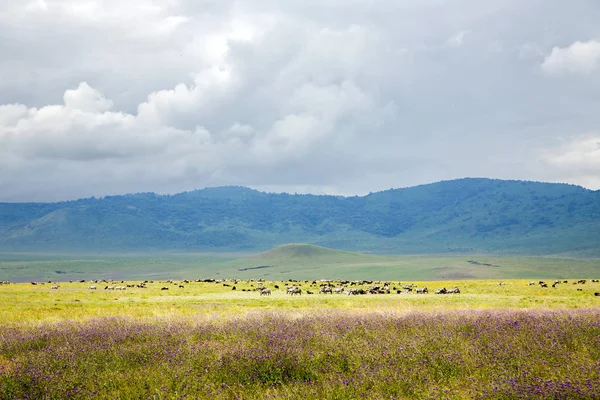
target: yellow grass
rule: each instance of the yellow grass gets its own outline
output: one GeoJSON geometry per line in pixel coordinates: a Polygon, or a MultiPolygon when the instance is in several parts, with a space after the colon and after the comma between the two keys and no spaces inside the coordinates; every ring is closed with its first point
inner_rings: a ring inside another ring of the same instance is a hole
{"type": "MultiPolygon", "coordinates": [[[[61,283],[58,290],[50,289],[51,284],[33,286],[29,283],[0,285],[0,320],[4,323],[29,323],[70,320],[78,321],[103,316],[126,316],[140,318],[183,316],[198,318],[222,318],[250,313],[257,311],[284,310],[304,314],[314,310],[344,310],[358,312],[384,312],[405,313],[417,311],[436,311],[466,309],[562,309],[595,308],[600,306],[600,297],[595,297],[594,292],[600,292],[600,284],[590,282],[574,285],[571,279],[568,284],[562,283],[555,288],[542,288],[538,285],[528,286],[529,280],[505,280],[505,285],[499,286],[497,280],[436,281],[412,282],[419,287],[427,286],[431,293],[425,295],[409,294],[392,294],[350,296],[336,294],[330,295],[318,294],[319,287],[303,281],[299,282],[303,291],[302,296],[290,296],[285,293],[286,283],[293,286],[293,282],[265,282],[273,291],[271,296],[261,296],[255,291],[241,291],[255,289],[257,282],[226,282],[237,287],[235,291],[221,283],[184,283],[184,289],[169,283],[156,281],[146,289],[128,288],[124,291],[104,291],[105,284],[96,284],[98,291],[88,290],[89,283],[61,283]],[[434,290],[443,287],[450,288],[458,285],[462,294],[434,295],[434,290]],[[306,290],[314,291],[314,295],[307,295],[306,290]],[[170,287],[165,291],[159,290],[164,286],[170,287]],[[274,285],[279,285],[280,289],[274,289],[274,285]]],[[[118,282],[117,285],[136,284],[140,282],[118,282]]],[[[395,281],[391,285],[400,289],[399,282],[395,281]]]]}

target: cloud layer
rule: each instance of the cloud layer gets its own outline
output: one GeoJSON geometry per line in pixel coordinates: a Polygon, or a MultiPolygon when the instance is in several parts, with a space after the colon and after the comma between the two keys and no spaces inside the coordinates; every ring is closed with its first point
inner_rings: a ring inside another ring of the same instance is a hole
{"type": "Polygon", "coordinates": [[[576,5],[555,1],[476,1],[472,0],[380,1],[269,1],[94,1],[38,0],[27,3],[0,0],[0,175],[0,201],[54,200],[142,191],[167,193],[225,184],[236,184],[276,191],[352,194],[468,176],[572,182],[600,189],[600,155],[594,145],[600,136],[600,29],[600,7],[584,1],[576,5]]]}

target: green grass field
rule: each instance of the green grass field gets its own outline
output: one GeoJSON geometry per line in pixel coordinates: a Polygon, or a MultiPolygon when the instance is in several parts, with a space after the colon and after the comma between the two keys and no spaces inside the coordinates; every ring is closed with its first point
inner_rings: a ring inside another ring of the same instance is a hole
{"type": "Polygon", "coordinates": [[[378,256],[343,252],[307,245],[286,245],[261,254],[153,254],[102,255],[0,254],[0,280],[22,281],[0,285],[0,398],[81,399],[179,398],[220,399],[514,399],[518,398],[595,399],[600,391],[600,295],[600,283],[590,281],[600,275],[599,260],[484,256],[378,256]],[[364,289],[390,281],[390,294],[318,294],[322,278],[364,279],[376,282],[357,286],[364,289]],[[429,288],[429,294],[396,293],[408,283],[429,288]],[[459,286],[461,294],[434,295],[438,288],[459,286]],[[258,278],[273,291],[270,296],[259,296],[258,278]],[[288,295],[285,288],[296,285],[303,290],[302,295],[288,295]],[[562,283],[550,288],[529,282],[543,280],[552,284],[556,278],[562,283]],[[104,290],[113,285],[125,286],[127,290],[104,290]],[[210,277],[217,282],[195,282],[210,277]],[[147,288],[136,287],[148,279],[147,288]],[[108,282],[90,283],[91,278],[108,282]]]}
{"type": "MultiPolygon", "coordinates": [[[[273,293],[263,297],[256,291],[257,281],[183,282],[153,281],[146,289],[104,290],[104,284],[96,284],[97,290],[88,289],[90,283],[0,284],[0,398],[88,399],[142,398],[161,399],[199,398],[214,399],[385,399],[451,399],[510,399],[514,398],[595,399],[600,390],[600,296],[600,283],[573,284],[574,280],[547,289],[519,278],[498,286],[498,280],[409,281],[430,288],[430,294],[382,294],[349,296],[344,294],[306,294],[320,288],[311,282],[265,281],[273,293]],[[457,285],[461,294],[435,295],[433,290],[457,285]],[[285,293],[286,285],[302,285],[303,294],[293,296],[285,293]]],[[[139,284],[129,281],[117,285],[139,284]]]]}
{"type": "MultiPolygon", "coordinates": [[[[538,285],[528,286],[529,280],[506,280],[501,287],[496,280],[405,281],[401,284],[413,283],[420,287],[427,286],[431,293],[425,295],[392,293],[383,295],[371,295],[349,296],[342,294],[328,295],[318,294],[319,285],[312,285],[312,281],[298,283],[305,293],[299,296],[290,296],[285,293],[286,286],[296,283],[281,281],[264,283],[273,290],[272,296],[260,296],[254,290],[258,283],[250,281],[211,283],[182,283],[183,289],[176,284],[156,280],[145,289],[129,288],[123,291],[103,290],[107,283],[94,284],[98,290],[89,290],[90,283],[77,283],[61,282],[59,289],[53,290],[50,283],[34,285],[23,283],[0,286],[0,319],[5,323],[36,322],[71,320],[77,321],[106,316],[125,316],[144,318],[178,316],[200,318],[211,317],[226,318],[230,316],[265,311],[291,311],[303,313],[319,310],[336,310],[356,312],[388,312],[399,313],[470,309],[564,309],[595,308],[600,306],[600,297],[593,296],[595,292],[600,292],[600,284],[588,282],[584,285],[573,285],[574,280],[556,287],[542,288],[538,285]],[[458,285],[462,293],[455,295],[434,295],[433,291],[443,287],[450,288],[458,285]],[[307,290],[316,293],[312,295],[306,294],[307,290]],[[170,290],[160,290],[166,286],[170,290]]],[[[398,281],[393,281],[391,287],[401,288],[398,281]]],[[[126,280],[124,285],[140,283],[126,280]]]]}
{"type": "Polygon", "coordinates": [[[267,252],[258,254],[216,253],[99,254],[78,254],[0,253],[0,279],[18,282],[37,280],[122,279],[139,279],[258,278],[272,280],[295,279],[365,279],[400,280],[511,279],[591,278],[600,275],[600,259],[575,259],[481,255],[420,255],[384,256],[345,252],[305,244],[293,244],[279,247],[267,252]]]}

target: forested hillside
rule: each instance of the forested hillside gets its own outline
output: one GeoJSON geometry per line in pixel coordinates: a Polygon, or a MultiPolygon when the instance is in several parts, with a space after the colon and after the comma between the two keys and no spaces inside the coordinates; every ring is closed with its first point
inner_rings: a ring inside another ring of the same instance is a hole
{"type": "Polygon", "coordinates": [[[171,195],[159,195],[148,193],[85,199],[56,203],[0,203],[0,249],[4,251],[238,251],[259,251],[290,242],[306,242],[347,250],[390,253],[496,252],[520,254],[563,254],[573,256],[600,256],[600,191],[592,191],[574,185],[482,179],[462,179],[351,197],[279,194],[265,193],[242,187],[218,187],[171,195]]]}

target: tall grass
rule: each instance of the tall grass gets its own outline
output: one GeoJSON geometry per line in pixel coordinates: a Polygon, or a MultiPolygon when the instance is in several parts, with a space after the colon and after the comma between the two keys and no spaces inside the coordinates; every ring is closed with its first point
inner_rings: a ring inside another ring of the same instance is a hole
{"type": "Polygon", "coordinates": [[[338,311],[302,313],[286,312],[258,312],[241,317],[210,320],[179,316],[152,320],[123,317],[104,317],[76,323],[68,321],[0,327],[0,398],[21,398],[51,399],[74,398],[152,398],[161,399],[202,398],[246,399],[265,398],[351,399],[362,398],[470,398],[493,399],[546,398],[551,399],[598,398],[600,391],[600,309],[580,310],[484,310],[433,312],[415,312],[406,314],[338,311]]]}

